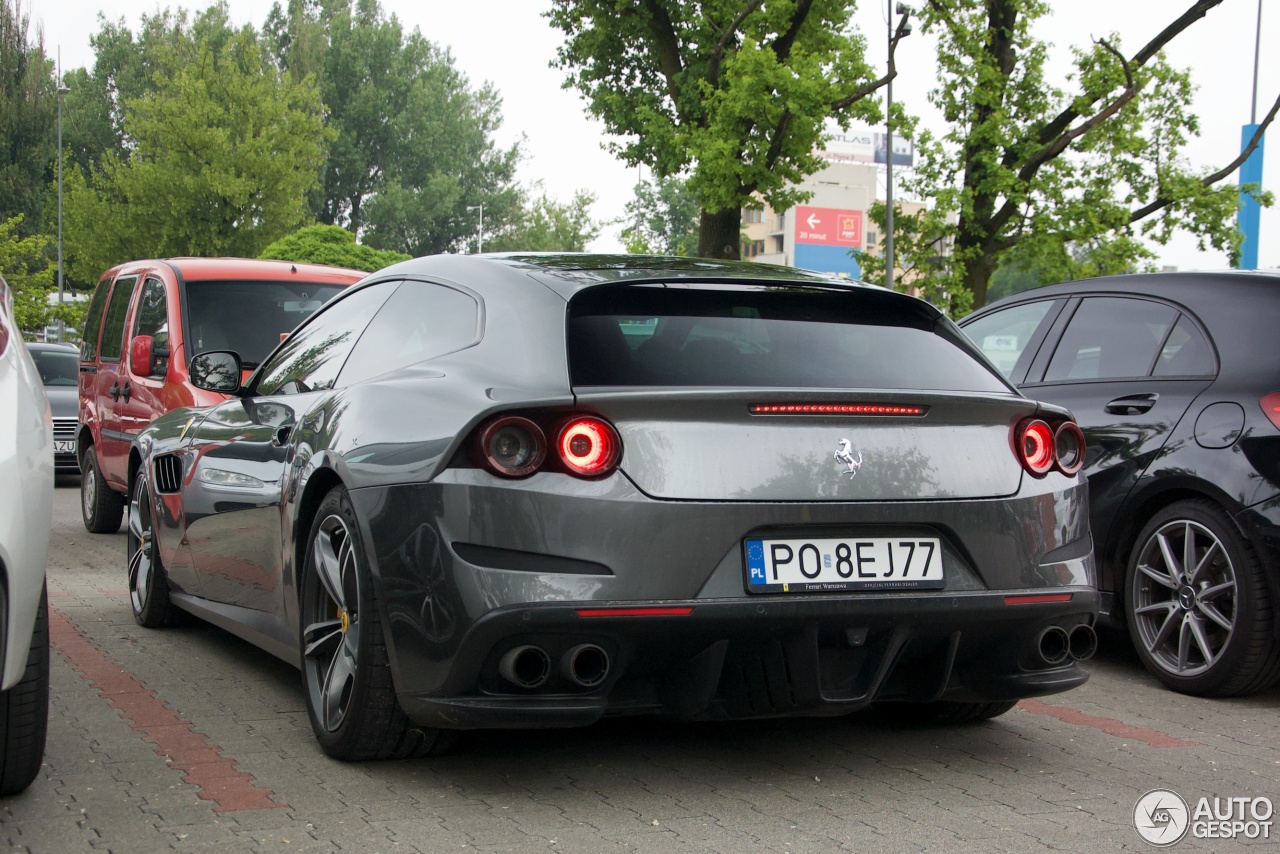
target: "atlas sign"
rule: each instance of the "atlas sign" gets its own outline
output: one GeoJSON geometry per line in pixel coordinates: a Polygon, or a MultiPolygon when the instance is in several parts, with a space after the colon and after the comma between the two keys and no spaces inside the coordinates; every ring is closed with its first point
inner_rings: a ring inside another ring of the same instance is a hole
{"type": "Polygon", "coordinates": [[[795,232],[795,243],[800,244],[862,248],[863,211],[804,206],[797,206],[794,210],[795,232]]]}

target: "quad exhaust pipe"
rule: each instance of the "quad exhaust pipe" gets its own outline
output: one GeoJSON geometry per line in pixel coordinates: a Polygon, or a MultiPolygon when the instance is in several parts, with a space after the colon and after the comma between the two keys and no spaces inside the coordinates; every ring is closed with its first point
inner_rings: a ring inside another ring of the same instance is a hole
{"type": "Polygon", "coordinates": [[[1041,631],[1037,641],[1037,651],[1042,661],[1049,665],[1061,665],[1069,660],[1082,661],[1091,658],[1097,650],[1098,641],[1096,631],[1090,625],[1082,624],[1072,628],[1070,632],[1058,626],[1050,626],[1041,631]]]}
{"type": "Polygon", "coordinates": [[[549,678],[551,671],[551,658],[542,648],[531,645],[521,645],[513,648],[504,654],[500,660],[498,670],[501,677],[513,684],[523,688],[530,689],[539,687],[549,678]]]}
{"type": "Polygon", "coordinates": [[[560,672],[563,677],[581,687],[594,687],[604,682],[608,675],[610,667],[609,656],[603,648],[595,644],[583,643],[572,647],[563,654],[560,660],[560,672]]]}

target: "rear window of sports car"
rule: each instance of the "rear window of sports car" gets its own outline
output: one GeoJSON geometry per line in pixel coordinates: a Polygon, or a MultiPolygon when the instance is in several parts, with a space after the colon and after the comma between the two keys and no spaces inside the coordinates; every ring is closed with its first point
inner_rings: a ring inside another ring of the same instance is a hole
{"type": "Polygon", "coordinates": [[[1011,389],[973,355],[963,337],[926,307],[878,291],[850,292],[811,288],[684,286],[636,286],[592,288],[577,295],[569,306],[568,349],[571,382],[575,386],[692,386],[913,389],[1007,393],[1011,389]]]}

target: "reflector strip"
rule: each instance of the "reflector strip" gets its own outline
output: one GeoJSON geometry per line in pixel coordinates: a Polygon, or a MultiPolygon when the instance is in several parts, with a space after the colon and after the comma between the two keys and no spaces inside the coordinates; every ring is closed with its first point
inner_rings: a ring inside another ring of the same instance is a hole
{"type": "Polygon", "coordinates": [[[752,404],[749,412],[758,415],[785,414],[812,414],[896,415],[919,416],[926,412],[922,406],[887,404],[853,404],[814,403],[810,404],[752,404]]]}
{"type": "Polygon", "coordinates": [[[1068,593],[1061,594],[1036,594],[1014,595],[1004,596],[1004,603],[1007,605],[1034,604],[1057,603],[1068,602],[1072,600],[1074,594],[1068,593]]]}
{"type": "Polygon", "coordinates": [[[602,617],[639,617],[662,616],[687,616],[693,612],[693,607],[642,607],[620,608],[576,609],[577,616],[585,618],[602,617]]]}

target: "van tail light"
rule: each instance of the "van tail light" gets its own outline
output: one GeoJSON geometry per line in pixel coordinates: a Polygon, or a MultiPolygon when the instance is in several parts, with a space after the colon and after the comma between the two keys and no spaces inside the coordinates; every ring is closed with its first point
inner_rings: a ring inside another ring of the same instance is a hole
{"type": "Polygon", "coordinates": [[[573,473],[586,477],[600,477],[611,473],[616,467],[621,455],[621,442],[614,428],[607,422],[597,417],[576,417],[564,424],[558,435],[557,448],[561,462],[573,473]]]}
{"type": "Polygon", "coordinates": [[[1025,470],[1039,479],[1055,469],[1065,475],[1074,476],[1082,469],[1085,461],[1086,445],[1085,438],[1077,423],[1069,419],[1062,420],[1052,427],[1047,420],[1036,418],[1027,418],[1018,423],[1014,430],[1013,443],[1016,456],[1025,470]]]}
{"type": "MultiPolygon", "coordinates": [[[[1264,412],[1273,425],[1280,429],[1280,392],[1271,392],[1260,399],[1261,406],[1264,412]]],[[[0,346],[0,350],[4,349],[0,346]]]]}
{"type": "Polygon", "coordinates": [[[473,464],[503,478],[524,478],[541,471],[560,472],[583,478],[602,478],[616,470],[622,456],[622,444],[616,429],[607,421],[595,415],[578,415],[566,417],[565,413],[531,411],[522,413],[504,413],[482,423],[473,434],[468,446],[468,453],[473,464]]]}
{"type": "Polygon", "coordinates": [[[496,474],[512,478],[526,477],[537,471],[546,459],[546,441],[542,430],[537,424],[526,418],[513,416],[499,418],[489,423],[480,433],[480,448],[487,468],[496,474]]]}

